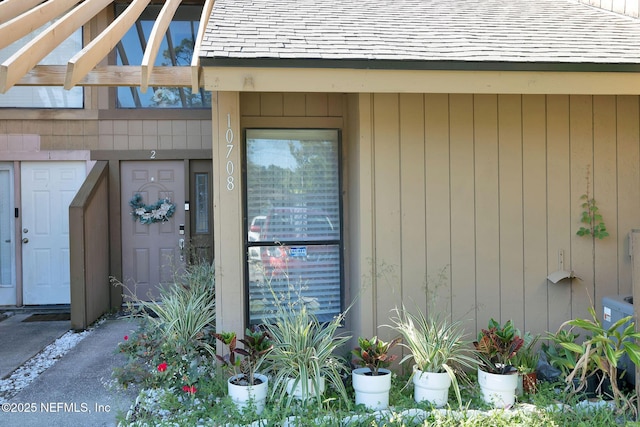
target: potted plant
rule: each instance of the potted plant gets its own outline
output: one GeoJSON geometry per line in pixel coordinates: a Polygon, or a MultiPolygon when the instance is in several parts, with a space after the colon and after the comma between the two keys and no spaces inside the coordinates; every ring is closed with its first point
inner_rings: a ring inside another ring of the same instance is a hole
{"type": "Polygon", "coordinates": [[[478,370],[478,379],[484,401],[497,407],[507,407],[514,404],[518,378],[516,369],[511,362],[524,344],[524,340],[519,335],[511,320],[507,321],[502,327],[493,317],[489,322],[487,329],[482,329],[478,336],[478,340],[473,343],[478,355],[480,363],[478,370]]]}
{"type": "Polygon", "coordinates": [[[567,321],[559,329],[569,327],[567,334],[573,334],[573,328],[580,328],[590,334],[581,345],[574,342],[565,342],[559,343],[562,347],[579,356],[574,367],[566,378],[568,387],[572,385],[576,378],[579,385],[577,391],[585,387],[589,377],[599,377],[598,389],[606,382],[610,383],[611,394],[619,407],[632,408],[632,404],[629,398],[622,393],[618,386],[618,378],[617,367],[621,357],[626,354],[635,365],[640,364],[640,347],[636,342],[640,337],[640,333],[635,331],[635,326],[631,315],[618,320],[607,329],[597,317],[595,310],[592,306],[588,309],[592,319],[583,319],[579,318],[567,321]]]}
{"type": "Polygon", "coordinates": [[[459,406],[463,406],[460,393],[458,379],[467,377],[461,368],[475,369],[478,364],[468,341],[464,340],[464,332],[461,322],[450,322],[438,316],[426,316],[420,311],[415,315],[411,314],[403,306],[402,310],[395,308],[395,315],[391,319],[393,323],[392,328],[399,332],[403,340],[402,345],[411,352],[403,358],[400,363],[413,359],[414,366],[411,378],[414,385],[414,400],[418,402],[427,401],[437,407],[443,406],[447,403],[449,387],[453,385],[459,406]]]}
{"type": "MultiPolygon", "coordinates": [[[[579,334],[576,333],[562,328],[555,333],[548,332],[546,337],[550,343],[541,343],[541,349],[544,353],[549,364],[559,370],[559,377],[564,381],[574,369],[579,359],[582,352],[581,348],[577,351],[570,350],[569,348],[576,348],[572,345],[577,341],[579,334]],[[569,344],[567,347],[563,343],[569,344]]],[[[576,386],[579,384],[576,379],[576,386]]]]}
{"type": "Polygon", "coordinates": [[[536,345],[540,338],[540,335],[533,335],[526,331],[522,336],[524,343],[522,347],[515,356],[512,362],[517,369],[519,378],[518,379],[517,394],[528,393],[535,393],[537,386],[537,377],[536,370],[539,360],[539,356],[536,345]]]}
{"type": "Polygon", "coordinates": [[[247,329],[244,338],[239,340],[245,348],[237,348],[237,338],[235,332],[218,333],[214,336],[223,343],[229,349],[227,354],[215,356],[233,373],[227,382],[229,395],[240,411],[252,402],[255,406],[256,413],[260,414],[264,409],[268,388],[268,379],[266,375],[257,372],[264,360],[265,356],[273,347],[267,333],[258,329],[247,329]]]}
{"type": "Polygon", "coordinates": [[[304,404],[313,398],[321,406],[326,381],[334,388],[342,398],[348,407],[350,404],[342,378],[342,373],[348,371],[345,363],[334,355],[337,348],[343,345],[349,340],[350,336],[338,336],[337,331],[342,325],[345,313],[340,314],[327,323],[322,323],[309,311],[304,303],[296,307],[277,307],[274,322],[266,325],[274,346],[266,357],[267,371],[271,376],[273,384],[272,396],[282,396],[285,407],[289,407],[295,398],[304,404]]]}
{"type": "Polygon", "coordinates": [[[370,339],[360,337],[358,340],[359,346],[351,351],[354,357],[353,363],[362,367],[352,370],[352,378],[356,404],[363,404],[369,409],[377,410],[386,409],[388,406],[392,374],[390,370],[386,369],[397,357],[397,355],[390,355],[389,351],[399,343],[402,338],[397,338],[389,342],[382,341],[377,336],[370,339]]]}

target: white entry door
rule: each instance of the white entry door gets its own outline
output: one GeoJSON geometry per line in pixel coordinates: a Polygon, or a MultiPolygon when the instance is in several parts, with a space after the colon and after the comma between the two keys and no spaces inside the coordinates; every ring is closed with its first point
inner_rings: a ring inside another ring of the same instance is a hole
{"type": "Polygon", "coordinates": [[[21,169],[22,224],[23,286],[23,303],[27,305],[70,304],[69,213],[69,205],[86,177],[86,162],[69,162],[22,162],[21,169]]]}
{"type": "Polygon", "coordinates": [[[138,299],[145,300],[155,299],[159,296],[158,287],[172,283],[176,272],[182,269],[186,255],[183,250],[185,237],[184,231],[185,217],[185,192],[184,161],[133,161],[121,163],[122,225],[122,262],[124,290],[125,296],[135,295],[138,299]],[[141,221],[134,213],[130,203],[137,194],[140,198],[139,203],[149,207],[165,201],[176,206],[171,217],[156,221],[141,221]]]}
{"type": "Polygon", "coordinates": [[[15,250],[14,209],[13,202],[14,198],[13,185],[13,165],[10,163],[0,163],[0,305],[16,305],[15,250]]]}

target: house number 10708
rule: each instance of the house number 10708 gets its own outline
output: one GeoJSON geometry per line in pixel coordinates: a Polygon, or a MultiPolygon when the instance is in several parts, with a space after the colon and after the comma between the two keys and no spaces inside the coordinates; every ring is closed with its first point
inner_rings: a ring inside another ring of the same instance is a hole
{"type": "Polygon", "coordinates": [[[234,164],[230,157],[234,148],[233,141],[234,136],[233,131],[231,128],[230,114],[227,114],[227,129],[225,133],[226,147],[226,157],[227,161],[226,165],[227,179],[227,184],[226,186],[228,191],[234,190],[235,186],[233,174],[234,172],[234,164]]]}

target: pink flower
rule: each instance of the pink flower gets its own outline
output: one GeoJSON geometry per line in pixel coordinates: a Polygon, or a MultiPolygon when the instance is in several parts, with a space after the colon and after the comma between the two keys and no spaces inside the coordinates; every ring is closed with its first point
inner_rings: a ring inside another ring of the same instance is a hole
{"type": "Polygon", "coordinates": [[[125,342],[126,341],[129,339],[128,335],[125,335],[124,338],[125,342]]]}
{"type": "Polygon", "coordinates": [[[182,388],[182,390],[186,393],[195,394],[197,390],[198,389],[194,386],[184,385],[182,388]]]}
{"type": "Polygon", "coordinates": [[[157,370],[160,372],[162,372],[166,371],[168,366],[166,362],[162,362],[157,366],[157,370]]]}

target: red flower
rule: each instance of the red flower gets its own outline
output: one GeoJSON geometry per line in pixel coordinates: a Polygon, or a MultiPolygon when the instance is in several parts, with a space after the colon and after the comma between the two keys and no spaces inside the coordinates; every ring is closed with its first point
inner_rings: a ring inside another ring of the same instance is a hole
{"type": "Polygon", "coordinates": [[[166,371],[168,366],[166,362],[163,362],[159,364],[157,368],[159,372],[163,372],[166,371]]]}
{"type": "Polygon", "coordinates": [[[125,342],[126,341],[129,339],[128,335],[125,335],[124,338],[125,342]]]}
{"type": "Polygon", "coordinates": [[[182,388],[182,390],[186,393],[195,394],[197,390],[198,389],[194,386],[184,385],[182,388]]]}

